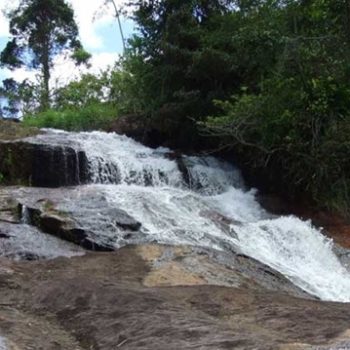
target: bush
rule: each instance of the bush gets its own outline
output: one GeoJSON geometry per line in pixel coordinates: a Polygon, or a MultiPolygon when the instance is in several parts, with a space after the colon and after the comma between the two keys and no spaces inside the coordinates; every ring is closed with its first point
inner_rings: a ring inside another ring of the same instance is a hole
{"type": "Polygon", "coordinates": [[[266,175],[269,188],[285,194],[289,197],[312,199],[320,206],[340,212],[346,215],[350,215],[350,168],[349,164],[350,146],[350,90],[345,83],[328,76],[304,77],[307,88],[304,88],[302,82],[297,78],[278,77],[264,82],[264,90],[258,94],[245,92],[229,101],[217,101],[216,103],[222,110],[222,116],[208,117],[203,127],[213,135],[220,137],[221,146],[231,147],[242,156],[250,167],[256,169],[258,173],[266,175]]]}
{"type": "Polygon", "coordinates": [[[33,126],[41,128],[53,128],[71,131],[86,131],[106,128],[117,116],[118,112],[115,106],[105,103],[95,103],[83,107],[79,109],[50,110],[33,115],[28,115],[24,117],[23,122],[25,126],[33,126]]]}

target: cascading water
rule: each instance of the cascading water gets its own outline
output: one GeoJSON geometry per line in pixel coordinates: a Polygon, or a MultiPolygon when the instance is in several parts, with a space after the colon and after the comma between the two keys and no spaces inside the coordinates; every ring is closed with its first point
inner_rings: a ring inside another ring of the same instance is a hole
{"type": "Polygon", "coordinates": [[[81,150],[85,152],[89,162],[91,181],[94,185],[88,185],[103,194],[109,203],[124,210],[142,224],[142,232],[155,241],[170,244],[188,244],[209,247],[221,250],[238,250],[276,269],[304,290],[325,300],[342,301],[350,301],[350,275],[332,251],[332,242],[309,223],[292,216],[275,217],[266,212],[255,199],[255,190],[246,190],[238,170],[231,165],[211,157],[177,157],[167,148],[150,149],[124,136],[99,132],[85,133],[70,133],[48,130],[46,134],[36,137],[37,142],[42,141],[55,144],[74,144],[81,150]]]}
{"type": "Polygon", "coordinates": [[[7,350],[8,348],[6,344],[6,339],[0,336],[0,350],[7,350]]]}

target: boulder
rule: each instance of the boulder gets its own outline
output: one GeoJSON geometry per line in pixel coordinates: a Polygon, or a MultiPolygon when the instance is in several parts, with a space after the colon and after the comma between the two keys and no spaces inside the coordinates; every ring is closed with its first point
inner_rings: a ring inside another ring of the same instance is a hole
{"type": "Polygon", "coordinates": [[[44,232],[53,235],[62,239],[76,244],[86,249],[100,251],[108,251],[115,250],[111,241],[97,238],[97,235],[82,227],[68,214],[62,211],[57,210],[52,202],[48,200],[41,200],[36,202],[34,206],[26,206],[24,210],[27,212],[26,216],[28,223],[38,228],[44,232]]]}
{"type": "MultiPolygon", "coordinates": [[[[76,244],[88,250],[103,251],[109,251],[114,250],[127,242],[137,241],[142,235],[139,231],[141,227],[141,223],[136,220],[121,209],[110,207],[105,202],[101,203],[101,199],[90,197],[87,203],[78,203],[74,210],[65,210],[59,206],[59,198],[53,195],[62,195],[64,199],[72,195],[72,191],[63,189],[57,190],[53,189],[51,191],[37,188],[31,190],[27,189],[30,198],[18,198],[19,203],[19,211],[22,216],[22,222],[29,224],[38,228],[44,232],[76,244]],[[39,195],[45,193],[49,198],[35,198],[39,195]],[[84,204],[87,204],[88,208],[84,208],[84,204]],[[50,193],[53,194],[50,199],[50,193]]],[[[12,195],[16,196],[16,189],[12,189],[12,195]]]]}
{"type": "Polygon", "coordinates": [[[128,214],[123,210],[115,208],[111,208],[106,214],[108,215],[114,220],[117,226],[125,230],[132,231],[138,231],[141,227],[141,223],[136,220],[128,214]]]}

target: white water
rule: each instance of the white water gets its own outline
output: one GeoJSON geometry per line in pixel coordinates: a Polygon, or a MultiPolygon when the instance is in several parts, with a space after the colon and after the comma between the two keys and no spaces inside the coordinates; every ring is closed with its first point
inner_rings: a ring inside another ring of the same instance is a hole
{"type": "Polygon", "coordinates": [[[163,148],[155,150],[146,147],[124,136],[99,132],[87,133],[69,133],[50,131],[48,135],[41,136],[47,142],[62,142],[62,138],[79,145],[86,153],[90,163],[93,184],[101,184],[96,186],[106,197],[108,201],[129,214],[142,223],[142,229],[157,242],[176,244],[190,244],[224,250],[240,250],[244,253],[276,269],[300,287],[324,300],[350,302],[350,276],[332,251],[332,242],[309,223],[292,216],[276,217],[269,214],[255,201],[255,191],[245,189],[239,171],[230,165],[211,157],[184,157],[182,165],[187,169],[184,177],[170,150],[163,148]],[[189,184],[184,180],[187,176],[189,184]]]}
{"type": "Polygon", "coordinates": [[[6,344],[7,343],[5,338],[4,338],[0,336],[0,350],[7,350],[8,348],[6,344]]]}

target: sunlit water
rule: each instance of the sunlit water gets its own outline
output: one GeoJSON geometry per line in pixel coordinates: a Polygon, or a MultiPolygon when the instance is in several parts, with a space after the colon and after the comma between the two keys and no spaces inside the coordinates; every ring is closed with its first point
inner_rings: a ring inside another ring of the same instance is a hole
{"type": "Polygon", "coordinates": [[[170,150],[163,148],[152,150],[124,136],[99,132],[85,133],[68,133],[50,130],[47,135],[36,137],[34,142],[49,142],[55,144],[72,144],[86,152],[90,166],[92,185],[105,195],[108,202],[125,211],[142,223],[142,230],[156,242],[175,244],[188,244],[209,247],[221,250],[238,250],[276,269],[304,290],[317,296],[324,300],[343,301],[350,301],[350,276],[332,251],[332,242],[308,222],[303,221],[293,216],[272,216],[263,209],[255,199],[255,191],[245,188],[239,171],[231,165],[212,157],[183,157],[180,164],[170,150]]]}

